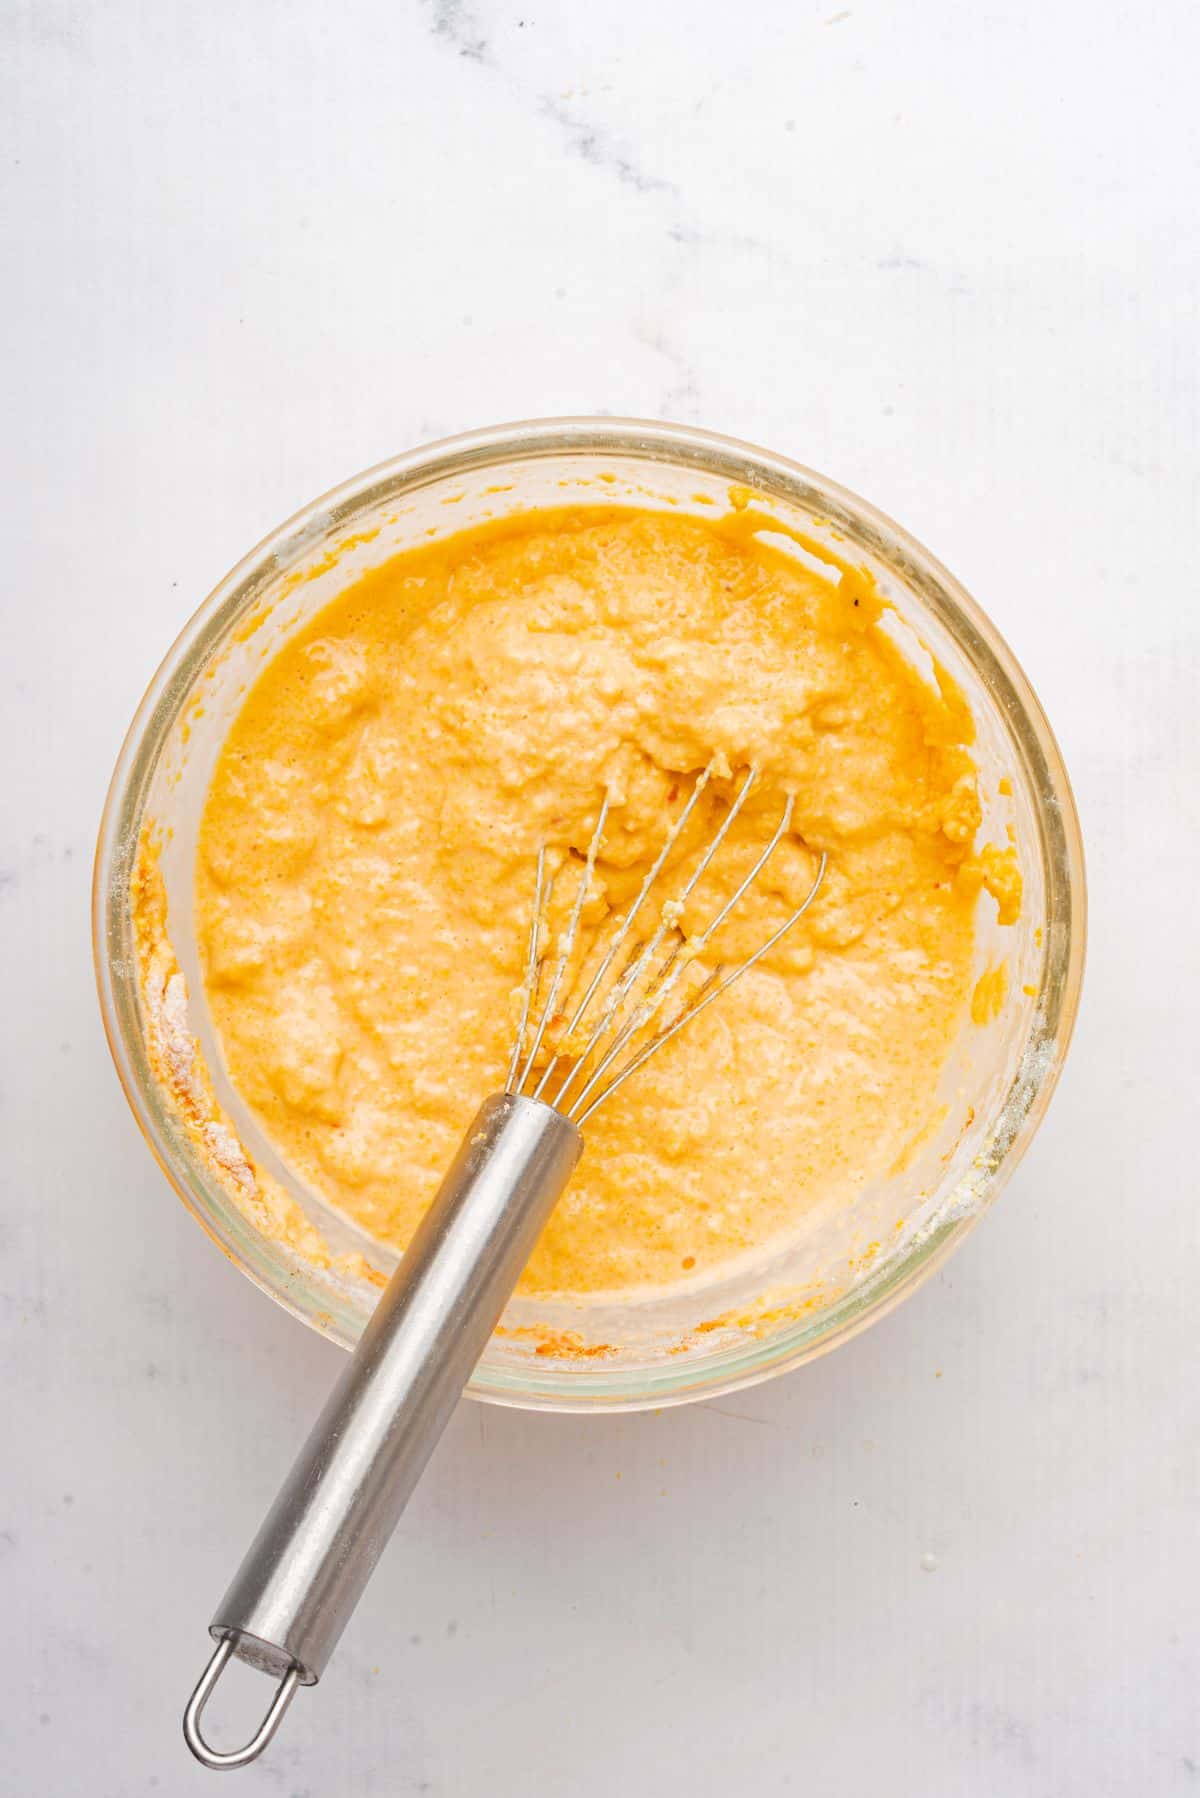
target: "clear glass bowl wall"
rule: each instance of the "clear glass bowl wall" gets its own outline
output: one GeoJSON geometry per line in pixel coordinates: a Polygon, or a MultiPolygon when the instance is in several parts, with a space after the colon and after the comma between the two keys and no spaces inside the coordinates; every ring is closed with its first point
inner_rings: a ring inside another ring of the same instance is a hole
{"type": "Polygon", "coordinates": [[[370,1283],[315,1266],[259,1232],[207,1165],[150,1067],[131,918],[129,874],[146,819],[168,831],[162,858],[172,942],[189,986],[191,1019],[219,1096],[251,1156],[283,1180],[334,1250],[360,1248],[384,1271],[395,1257],[363,1237],[281,1163],[225,1076],[204,1002],[191,910],[197,828],[213,765],[228,727],[264,659],[358,573],[406,548],[510,512],[566,503],[667,508],[710,517],[728,507],[730,487],[747,486],[775,517],[870,568],[910,633],[912,654],[932,653],[960,683],[975,717],[986,840],[1002,841],[1014,825],[1025,879],[1025,907],[1018,927],[998,932],[993,901],[980,900],[979,966],[1005,958],[1011,994],[1000,1019],[984,1031],[965,1023],[942,1082],[946,1121],[902,1174],[875,1183],[850,1214],[814,1214],[788,1243],[723,1275],[634,1302],[579,1308],[514,1299],[504,1322],[577,1332],[611,1351],[589,1359],[538,1354],[532,1337],[495,1336],[468,1390],[491,1401],[550,1409],[638,1408],[707,1397],[791,1368],[844,1340],[912,1290],[976,1222],[1036,1129],[1062,1062],[1077,1004],[1084,940],[1083,867],[1077,820],[1060,754],[1028,681],[988,620],[929,553],[867,504],[807,469],[733,441],[679,427],[585,418],[496,428],[416,451],[358,477],[304,510],[252,552],[210,596],[166,657],[135,718],[115,772],[98,845],[94,921],[98,981],[109,1040],[131,1107],[176,1191],[221,1247],[254,1281],[297,1316],[346,1346],[356,1341],[378,1293],[370,1283]],[[695,1333],[699,1324],[753,1310],[758,1321],[695,1333]],[[1012,782],[1012,797],[998,796],[1001,776],[1012,782]]]}

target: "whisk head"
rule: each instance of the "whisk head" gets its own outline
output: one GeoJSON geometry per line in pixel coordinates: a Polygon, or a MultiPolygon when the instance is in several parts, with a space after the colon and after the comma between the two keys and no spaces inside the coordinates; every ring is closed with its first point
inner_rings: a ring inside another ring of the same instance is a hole
{"type": "Polygon", "coordinates": [[[545,846],[540,849],[520,1017],[504,1090],[545,1100],[580,1127],[616,1089],[779,943],[815,901],[828,860],[821,852],[813,881],[802,903],[752,953],[730,964],[721,961],[689,986],[689,972],[696,967],[709,943],[754,883],[792,824],[795,799],[788,797],[775,830],[736,887],[701,928],[688,934],[681,925],[684,909],[746,804],[758,775],[751,766],[679,892],[658,902],[655,922],[656,887],[714,772],[712,763],[699,777],[627,910],[613,918],[579,971],[572,974],[583,916],[612,805],[611,793],[605,792],[565,927],[554,941],[547,916],[554,880],[545,846]]]}

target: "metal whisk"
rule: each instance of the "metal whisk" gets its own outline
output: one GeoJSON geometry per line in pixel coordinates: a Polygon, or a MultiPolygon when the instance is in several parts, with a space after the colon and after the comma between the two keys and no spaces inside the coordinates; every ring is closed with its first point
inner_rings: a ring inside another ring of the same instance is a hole
{"type": "Polygon", "coordinates": [[[583,1149],[582,1127],[601,1105],[654,1054],[773,948],[813,904],[826,870],[824,853],[805,899],[751,956],[702,972],[704,952],[791,828],[795,801],[787,799],[776,829],[734,890],[699,931],[685,934],[684,910],[745,806],[758,774],[750,767],[678,893],[658,899],[659,883],[715,771],[703,770],[630,905],[584,953],[580,926],[613,802],[606,792],[582,866],[571,856],[554,868],[549,850],[540,851],[519,1022],[503,1091],[487,1098],[209,1627],[217,1646],[184,1711],[184,1735],[194,1756],[211,1769],[249,1765],[270,1742],[298,1686],[316,1684],[583,1149]],[[241,1749],[222,1752],[209,1747],[199,1728],[205,1705],[232,1656],[278,1679],[272,1702],[254,1737],[241,1749]],[[556,939],[548,921],[554,886],[566,867],[578,875],[568,921],[556,939]]]}

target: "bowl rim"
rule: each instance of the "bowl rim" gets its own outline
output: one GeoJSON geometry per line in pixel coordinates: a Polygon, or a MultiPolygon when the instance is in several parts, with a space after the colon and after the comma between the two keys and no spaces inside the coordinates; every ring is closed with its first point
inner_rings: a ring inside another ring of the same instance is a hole
{"type": "Polygon", "coordinates": [[[958,580],[913,536],[870,502],[806,465],[738,439],[688,425],[625,417],[584,415],[517,420],[447,437],[388,458],[327,490],[270,532],[220,580],[179,631],[148,684],[124,737],[109,786],[97,838],[92,891],[93,958],[104,1030],[126,1100],[155,1158],[183,1203],[237,1268],[291,1314],[348,1347],[354,1336],[331,1317],[327,1296],[315,1300],[304,1289],[304,1265],[280,1245],[276,1279],[247,1261],[241,1237],[258,1236],[206,1202],[181,1165],[139,1070],[134,1049],[137,976],[117,966],[110,949],[129,890],[131,817],[141,818],[140,798],[191,682],[182,678],[198,653],[222,633],[227,616],[243,610],[266,573],[369,506],[459,472],[575,452],[619,455],[687,467],[817,511],[858,546],[874,550],[917,585],[921,597],[976,667],[981,662],[1030,772],[1043,843],[1048,832],[1056,853],[1042,856],[1046,883],[1046,953],[1055,968],[1043,1041],[1053,1049],[1038,1060],[1020,1117],[971,1206],[933,1226],[895,1266],[866,1278],[821,1315],[824,1326],[802,1323],[700,1360],[678,1355],[665,1368],[605,1369],[602,1361],[538,1366],[535,1377],[482,1364],[466,1389],[471,1396],[517,1408],[589,1413],[657,1408],[720,1396],[785,1372],[830,1351],[886,1315],[939,1267],[989,1210],[1035,1135],[1061,1074],[1077,1016],[1086,948],[1086,873],[1078,814],[1061,751],[1032,684],[995,625],[958,580]]]}

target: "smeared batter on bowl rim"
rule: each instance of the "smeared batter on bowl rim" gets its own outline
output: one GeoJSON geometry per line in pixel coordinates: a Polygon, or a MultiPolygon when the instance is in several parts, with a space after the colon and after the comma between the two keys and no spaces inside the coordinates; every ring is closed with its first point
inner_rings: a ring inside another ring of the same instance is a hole
{"type": "Polygon", "coordinates": [[[899,1161],[933,1116],[940,1073],[971,1000],[975,908],[981,885],[998,895],[1003,922],[1017,916],[1021,883],[1012,847],[974,846],[980,822],[968,706],[940,670],[930,680],[899,650],[871,581],[853,568],[818,570],[759,540],[751,512],[713,521],[620,509],[568,508],[488,525],[398,557],[352,584],[270,660],[224,743],[201,823],[195,913],[208,1000],[230,1077],[295,1172],[374,1236],[402,1251],[482,1096],[503,1084],[540,844],[567,860],[585,849],[606,790],[613,809],[584,918],[593,931],[629,901],[702,768],[716,767],[676,873],[679,879],[749,765],[759,770],[753,797],[684,916],[685,931],[700,928],[795,794],[794,829],[713,947],[714,956],[749,953],[799,904],[825,851],[829,870],[813,909],[769,956],[623,1088],[589,1125],[586,1155],[523,1276],[525,1294],[609,1294],[691,1280],[788,1235],[811,1206],[844,1203],[899,1161]]]}

